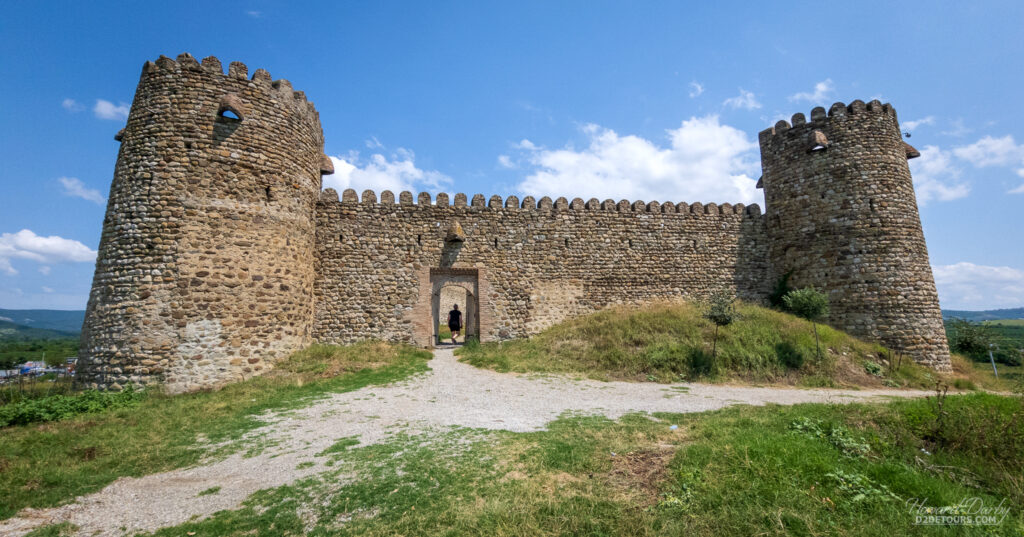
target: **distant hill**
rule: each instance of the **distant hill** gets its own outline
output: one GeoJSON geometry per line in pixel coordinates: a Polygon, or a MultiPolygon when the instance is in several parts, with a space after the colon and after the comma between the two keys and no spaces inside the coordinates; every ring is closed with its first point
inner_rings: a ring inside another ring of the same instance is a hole
{"type": "Polygon", "coordinates": [[[0,309],[0,322],[12,323],[24,327],[69,332],[73,335],[80,333],[85,314],[85,310],[20,310],[0,309]]]}
{"type": "Polygon", "coordinates": [[[1003,309],[979,311],[951,310],[942,310],[943,319],[960,318],[971,321],[984,321],[1008,319],[1024,319],[1024,308],[1014,308],[1010,309],[1003,309]]]}
{"type": "Polygon", "coordinates": [[[60,331],[41,328],[37,328],[25,326],[5,321],[0,321],[0,343],[5,342],[10,342],[36,340],[76,339],[80,336],[78,332],[60,331]]]}

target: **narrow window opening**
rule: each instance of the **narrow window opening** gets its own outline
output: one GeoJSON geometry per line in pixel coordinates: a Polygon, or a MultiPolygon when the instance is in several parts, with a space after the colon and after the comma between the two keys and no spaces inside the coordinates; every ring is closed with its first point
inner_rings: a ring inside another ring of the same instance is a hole
{"type": "Polygon", "coordinates": [[[422,241],[421,240],[422,236],[421,235],[417,235],[417,243],[418,245],[422,245],[422,241]]]}
{"type": "Polygon", "coordinates": [[[496,237],[494,240],[494,248],[497,249],[498,247],[498,240],[496,237]]]}
{"type": "Polygon", "coordinates": [[[568,238],[565,238],[565,246],[568,247],[570,246],[570,242],[568,238]]]}
{"type": "Polygon", "coordinates": [[[339,242],[343,242],[344,240],[344,235],[338,235],[338,240],[339,242]]]}
{"type": "Polygon", "coordinates": [[[628,245],[631,249],[633,247],[633,243],[632,239],[628,239],[628,245]]]}
{"type": "Polygon", "coordinates": [[[869,199],[870,210],[873,212],[877,211],[876,210],[875,200],[873,199],[869,199]]]}
{"type": "Polygon", "coordinates": [[[265,197],[268,202],[272,201],[272,197],[271,188],[272,187],[269,186],[265,187],[265,197]]]}

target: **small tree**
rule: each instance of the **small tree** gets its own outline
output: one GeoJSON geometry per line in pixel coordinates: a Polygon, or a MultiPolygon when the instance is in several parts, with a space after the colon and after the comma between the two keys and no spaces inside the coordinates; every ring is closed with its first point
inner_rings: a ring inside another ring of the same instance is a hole
{"type": "Polygon", "coordinates": [[[712,360],[716,357],[718,331],[720,327],[726,326],[731,324],[737,320],[739,314],[735,311],[734,304],[735,298],[730,292],[723,290],[714,293],[711,298],[708,309],[703,316],[715,324],[715,330],[713,342],[712,360]]]}
{"type": "Polygon", "coordinates": [[[829,308],[828,297],[823,293],[813,288],[804,288],[791,291],[784,296],[783,301],[787,309],[796,315],[812,322],[816,346],[816,351],[819,361],[822,358],[816,325],[817,321],[828,314],[829,308]]]}
{"type": "Polygon", "coordinates": [[[977,323],[961,318],[953,318],[948,321],[946,325],[947,336],[949,345],[952,350],[968,356],[976,361],[987,361],[990,345],[996,341],[991,327],[981,323],[977,323]]]}

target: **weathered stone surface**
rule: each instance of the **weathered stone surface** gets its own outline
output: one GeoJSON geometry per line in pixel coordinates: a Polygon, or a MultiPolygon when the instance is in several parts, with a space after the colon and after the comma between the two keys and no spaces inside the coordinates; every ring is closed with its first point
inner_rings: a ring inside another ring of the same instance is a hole
{"type": "Polygon", "coordinates": [[[124,132],[108,204],[82,339],[78,383],[98,387],[162,381],[174,392],[208,387],[239,379],[248,374],[236,359],[249,356],[269,365],[311,341],[315,202],[319,196],[323,138],[316,110],[306,101],[258,79],[246,80],[242,64],[231,64],[231,75],[225,76],[212,58],[203,61],[211,68],[197,69],[195,60],[185,56],[185,64],[164,57],[144,68],[124,132]],[[219,116],[225,102],[235,108],[242,121],[219,116]]]}
{"type": "Polygon", "coordinates": [[[801,286],[813,285],[828,293],[831,303],[830,324],[853,334],[881,342],[937,369],[949,369],[949,353],[907,160],[911,157],[910,146],[903,142],[894,110],[889,104],[854,102],[848,107],[833,105],[830,116],[815,108],[810,122],[781,131],[768,129],[760,133],[769,251],[773,279],[792,270],[792,285],[801,286]],[[828,143],[826,148],[808,153],[809,143],[819,141],[815,133],[823,133],[828,143]]]}
{"type": "Polygon", "coordinates": [[[211,387],[267,371],[279,359],[313,341],[344,343],[373,338],[429,345],[454,292],[467,317],[467,330],[484,341],[527,336],[565,319],[610,305],[655,299],[700,298],[724,287],[753,302],[763,300],[778,277],[792,270],[793,285],[814,285],[830,294],[833,326],[882,342],[938,369],[949,369],[949,356],[907,162],[917,152],[902,141],[893,109],[876,101],[812,109],[809,122],[801,113],[760,134],[766,210],[741,204],[568,198],[440,195],[383,193],[321,190],[321,176],[334,170],[325,154],[318,114],[303,94],[260,68],[247,80],[247,66],[233,61],[226,76],[218,59],[183,56],[146,62],[121,141],[82,338],[78,383],[104,388],[163,381],[173,392],[211,387]],[[236,112],[241,120],[220,117],[224,108],[236,112]]]}

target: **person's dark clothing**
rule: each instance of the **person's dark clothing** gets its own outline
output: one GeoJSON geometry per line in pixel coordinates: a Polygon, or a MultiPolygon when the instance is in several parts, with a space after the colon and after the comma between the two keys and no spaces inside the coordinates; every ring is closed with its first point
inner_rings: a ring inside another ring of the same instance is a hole
{"type": "Polygon", "coordinates": [[[458,310],[451,310],[449,314],[448,326],[451,331],[455,331],[460,330],[462,325],[461,321],[461,317],[462,313],[458,310]]]}

